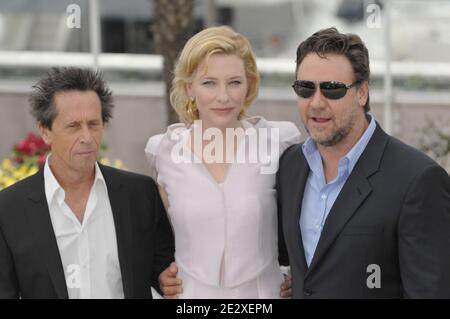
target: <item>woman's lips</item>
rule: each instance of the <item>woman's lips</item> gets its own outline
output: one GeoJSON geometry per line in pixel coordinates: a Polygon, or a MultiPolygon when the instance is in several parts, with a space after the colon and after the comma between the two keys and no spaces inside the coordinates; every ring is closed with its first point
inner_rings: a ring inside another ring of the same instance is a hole
{"type": "Polygon", "coordinates": [[[212,108],[211,110],[215,111],[213,112],[222,113],[227,113],[231,112],[234,108],[230,107],[231,108],[212,108]]]}

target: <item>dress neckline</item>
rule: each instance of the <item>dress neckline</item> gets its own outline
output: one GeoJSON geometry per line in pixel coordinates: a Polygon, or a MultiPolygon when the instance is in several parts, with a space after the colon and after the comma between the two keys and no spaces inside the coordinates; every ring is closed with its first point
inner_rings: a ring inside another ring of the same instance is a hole
{"type": "MultiPolygon", "coordinates": [[[[187,149],[191,156],[199,160],[199,165],[206,175],[208,175],[212,182],[220,187],[224,187],[228,180],[234,168],[237,161],[238,155],[242,150],[242,147],[246,145],[245,140],[247,139],[247,135],[245,135],[244,140],[240,141],[236,148],[236,151],[233,157],[233,162],[229,163],[223,180],[219,182],[213,175],[203,162],[203,160],[198,157],[194,152],[187,144],[187,140],[192,133],[193,126],[187,128],[187,132],[184,139],[183,143],[183,147],[187,149]]],[[[261,117],[253,117],[240,120],[243,130],[253,127],[260,123],[261,117]]]]}

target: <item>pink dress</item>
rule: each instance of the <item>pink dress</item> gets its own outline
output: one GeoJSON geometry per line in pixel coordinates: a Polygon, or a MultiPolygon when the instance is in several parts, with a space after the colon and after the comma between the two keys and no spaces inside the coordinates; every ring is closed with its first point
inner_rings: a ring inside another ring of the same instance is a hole
{"type": "Polygon", "coordinates": [[[280,288],[283,278],[278,261],[277,213],[275,179],[279,157],[286,148],[295,143],[299,143],[300,133],[294,124],[289,122],[272,122],[260,117],[255,117],[240,121],[246,132],[246,136],[239,145],[236,157],[230,167],[223,183],[217,183],[203,164],[195,161],[195,157],[187,145],[187,141],[193,130],[180,123],[169,126],[166,133],[154,136],[149,139],[145,151],[150,164],[151,176],[167,191],[169,204],[168,213],[175,235],[175,258],[179,271],[178,275],[183,281],[183,293],[179,298],[279,298],[280,288]],[[268,157],[258,156],[257,160],[248,155],[253,151],[256,144],[257,151],[267,150],[268,157]]]}

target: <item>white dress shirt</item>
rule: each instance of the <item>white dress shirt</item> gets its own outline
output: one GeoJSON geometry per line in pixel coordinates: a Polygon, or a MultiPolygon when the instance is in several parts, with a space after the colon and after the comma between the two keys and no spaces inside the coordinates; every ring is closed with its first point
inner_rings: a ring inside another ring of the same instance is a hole
{"type": "Polygon", "coordinates": [[[51,219],[65,275],[69,298],[74,299],[103,298],[124,298],[121,273],[118,255],[114,221],[106,184],[98,165],[95,166],[95,179],[87,203],[82,225],[71,209],[65,202],[65,193],[53,174],[49,165],[50,155],[44,168],[45,192],[51,219]]]}

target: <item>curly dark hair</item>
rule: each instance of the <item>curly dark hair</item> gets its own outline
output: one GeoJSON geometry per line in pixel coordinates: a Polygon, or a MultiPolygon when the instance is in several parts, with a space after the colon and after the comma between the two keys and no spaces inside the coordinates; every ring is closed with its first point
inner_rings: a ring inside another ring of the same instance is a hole
{"type": "MultiPolygon", "coordinates": [[[[358,35],[349,33],[349,34],[340,33],[335,27],[324,29],[315,33],[300,44],[297,49],[296,66],[296,74],[297,74],[299,66],[305,57],[310,53],[315,53],[319,56],[322,57],[327,54],[332,53],[346,56],[351,64],[353,69],[355,78],[354,81],[362,82],[365,81],[370,82],[370,76],[369,57],[368,50],[364,43],[358,35]]],[[[363,109],[366,113],[370,111],[369,99],[369,95],[363,109]]]]}
{"type": "Polygon", "coordinates": [[[108,123],[112,116],[113,101],[112,92],[107,85],[100,71],[96,71],[74,67],[53,67],[38,81],[36,85],[32,86],[32,91],[29,97],[29,102],[31,106],[31,112],[39,124],[51,130],[54,119],[58,113],[54,102],[54,95],[59,92],[70,91],[95,91],[101,102],[102,117],[103,123],[108,123]]]}

